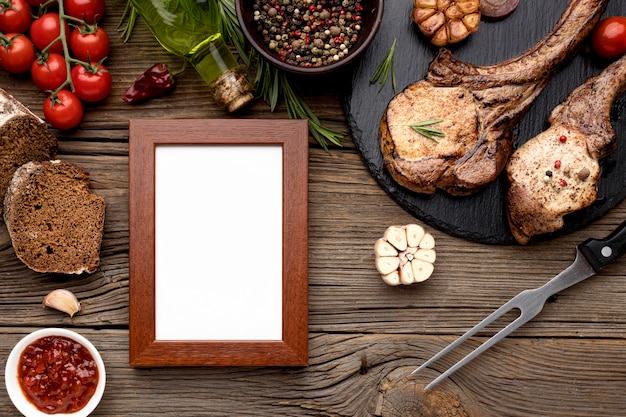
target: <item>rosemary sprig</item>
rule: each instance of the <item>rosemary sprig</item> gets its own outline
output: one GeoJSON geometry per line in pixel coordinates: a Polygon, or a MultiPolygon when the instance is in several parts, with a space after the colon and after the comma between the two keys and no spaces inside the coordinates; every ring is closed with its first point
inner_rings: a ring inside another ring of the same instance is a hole
{"type": "Polygon", "coordinates": [[[439,141],[434,137],[445,137],[444,132],[438,129],[429,126],[434,124],[439,123],[444,120],[440,118],[438,119],[432,119],[411,124],[407,125],[412,128],[416,131],[416,132],[425,137],[439,144],[439,141]]]}
{"type": "Polygon", "coordinates": [[[374,84],[378,82],[380,85],[379,92],[383,89],[386,83],[390,70],[391,74],[392,86],[394,94],[396,93],[396,89],[395,62],[395,48],[397,43],[397,39],[395,37],[391,47],[381,62],[376,69],[372,77],[369,82],[370,85],[374,84]]]}
{"type": "Polygon", "coordinates": [[[295,92],[292,88],[285,74],[280,72],[279,77],[283,87],[285,104],[290,118],[307,119],[310,132],[321,146],[328,151],[329,142],[338,146],[342,146],[345,133],[324,126],[312,110],[295,92]]]}
{"type": "Polygon", "coordinates": [[[131,1],[127,1],[125,8],[117,28],[121,35],[123,42],[127,42],[129,40],[135,25],[137,19],[139,15],[135,7],[134,8],[130,2],[131,1]]]}
{"type": "Polygon", "coordinates": [[[328,150],[330,144],[338,146],[342,146],[344,138],[346,134],[340,131],[325,127],[313,111],[298,94],[289,77],[286,73],[274,67],[259,57],[255,50],[251,54],[252,60],[257,62],[257,71],[255,81],[255,85],[257,85],[257,95],[269,104],[271,111],[274,111],[281,98],[284,102],[287,109],[288,117],[296,119],[308,119],[308,124],[310,132],[323,149],[328,150]]]}
{"type": "MultiPolygon", "coordinates": [[[[219,7],[220,29],[227,42],[235,47],[239,56],[248,68],[256,66],[256,74],[254,82],[258,96],[269,104],[271,111],[275,110],[281,99],[283,100],[290,118],[308,119],[309,130],[313,136],[324,149],[328,150],[330,143],[341,147],[346,133],[325,127],[313,111],[299,95],[287,74],[266,62],[247,42],[237,20],[234,0],[210,0],[219,7]]],[[[139,16],[137,11],[128,0],[118,28],[125,42],[129,40],[137,18],[139,16]]]]}
{"type": "Polygon", "coordinates": [[[240,27],[236,14],[235,4],[233,0],[217,0],[217,4],[220,12],[220,31],[224,36],[227,42],[233,45],[241,59],[244,61],[245,65],[249,66],[250,64],[246,51],[246,40],[240,27]]]}
{"type": "Polygon", "coordinates": [[[313,111],[300,96],[292,84],[291,80],[284,71],[279,70],[268,63],[253,48],[248,47],[249,51],[248,55],[243,51],[246,44],[245,38],[242,33],[237,19],[233,0],[218,0],[222,10],[226,11],[221,13],[223,27],[231,27],[231,30],[224,29],[225,39],[230,43],[234,44],[240,56],[248,66],[252,66],[256,63],[256,74],[254,82],[257,90],[257,96],[262,98],[270,107],[271,112],[275,110],[280,100],[284,101],[289,117],[295,119],[308,119],[309,130],[313,136],[322,147],[327,151],[330,144],[341,146],[346,133],[325,127],[313,111]]]}

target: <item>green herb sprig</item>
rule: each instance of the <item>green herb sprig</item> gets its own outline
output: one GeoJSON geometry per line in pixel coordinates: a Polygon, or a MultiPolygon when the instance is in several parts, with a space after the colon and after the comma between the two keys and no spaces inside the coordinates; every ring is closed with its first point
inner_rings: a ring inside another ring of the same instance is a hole
{"type": "MultiPolygon", "coordinates": [[[[127,1],[125,8],[117,28],[120,33],[123,42],[127,42],[129,40],[139,15],[135,7],[134,8],[130,2],[131,1],[127,1]]],[[[117,4],[117,1],[114,3],[117,4]]]]}
{"type": "Polygon", "coordinates": [[[434,124],[439,123],[443,121],[443,119],[439,118],[437,119],[432,119],[411,124],[407,125],[423,136],[435,142],[436,143],[440,143],[435,137],[445,137],[444,132],[438,129],[429,126],[434,124]]]}
{"type": "Polygon", "coordinates": [[[323,149],[328,151],[330,144],[338,146],[342,146],[344,138],[346,134],[340,131],[325,127],[313,111],[297,93],[288,75],[284,72],[271,65],[259,57],[256,51],[251,51],[251,61],[257,63],[257,70],[256,77],[254,81],[257,88],[257,95],[269,104],[271,111],[274,111],[280,100],[284,101],[289,117],[296,119],[308,119],[308,124],[310,132],[323,149]]]}
{"type": "Polygon", "coordinates": [[[234,46],[238,54],[247,66],[250,64],[246,51],[246,40],[240,27],[236,14],[235,4],[233,0],[217,0],[217,4],[220,14],[220,31],[228,42],[234,46]]]}
{"type": "MultiPolygon", "coordinates": [[[[256,69],[255,83],[257,96],[267,102],[273,112],[279,103],[282,99],[287,109],[288,117],[296,119],[308,119],[309,130],[318,143],[327,151],[330,145],[342,146],[346,133],[326,127],[323,124],[298,93],[291,80],[284,72],[270,65],[251,47],[247,43],[237,20],[234,0],[211,0],[219,11],[220,23],[220,29],[227,43],[234,46],[239,56],[246,66],[256,69]]],[[[128,0],[118,28],[125,42],[129,40],[138,16],[138,12],[132,5],[128,0]]]]}
{"type": "Polygon", "coordinates": [[[370,85],[374,84],[378,82],[380,85],[379,92],[383,89],[389,76],[390,71],[391,75],[392,86],[394,94],[396,93],[395,59],[395,50],[397,42],[397,38],[395,37],[391,47],[381,62],[376,69],[372,77],[369,82],[370,85]]]}
{"type": "Polygon", "coordinates": [[[245,38],[242,33],[235,13],[233,0],[218,0],[222,9],[230,12],[222,12],[222,25],[231,28],[223,31],[227,42],[234,44],[238,52],[248,66],[256,66],[257,71],[254,82],[257,89],[257,95],[269,104],[271,111],[275,110],[281,98],[287,108],[288,116],[293,119],[308,119],[309,130],[313,136],[323,149],[328,150],[330,145],[342,146],[346,133],[325,127],[305,101],[301,98],[288,75],[265,61],[253,48],[248,47],[249,51],[247,58],[242,50],[245,43],[245,38]]]}

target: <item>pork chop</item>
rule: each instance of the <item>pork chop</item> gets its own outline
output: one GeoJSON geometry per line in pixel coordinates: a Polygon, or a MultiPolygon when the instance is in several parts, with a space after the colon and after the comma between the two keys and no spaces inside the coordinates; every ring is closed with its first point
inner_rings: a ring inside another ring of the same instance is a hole
{"type": "Polygon", "coordinates": [[[573,0],[550,33],[532,48],[514,58],[495,65],[478,66],[455,59],[449,50],[443,48],[430,66],[425,79],[410,85],[391,100],[381,120],[379,140],[385,167],[397,183],[415,192],[432,194],[441,189],[453,195],[466,195],[476,192],[494,180],[503,169],[512,151],[513,136],[511,131],[563,62],[576,53],[581,42],[590,32],[607,5],[608,0],[573,0]],[[418,133],[408,125],[429,120],[444,120],[432,126],[446,135],[434,141],[418,133]]]}
{"type": "Polygon", "coordinates": [[[626,55],[596,76],[589,78],[552,111],[549,120],[550,126],[546,131],[531,139],[514,152],[506,166],[508,185],[506,204],[507,216],[512,234],[519,243],[527,244],[531,237],[560,230],[564,225],[564,216],[589,206],[597,199],[598,184],[601,176],[599,160],[614,152],[617,148],[617,137],[611,126],[610,117],[611,108],[615,100],[626,88],[626,55]]]}

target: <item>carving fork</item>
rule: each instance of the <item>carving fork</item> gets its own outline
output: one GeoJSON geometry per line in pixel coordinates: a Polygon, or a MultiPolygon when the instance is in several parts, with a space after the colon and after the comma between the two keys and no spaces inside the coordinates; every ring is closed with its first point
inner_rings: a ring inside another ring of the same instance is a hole
{"type": "Polygon", "coordinates": [[[501,330],[447,370],[427,385],[423,391],[428,391],[459,369],[505,337],[540,313],[545,303],[549,297],[594,275],[626,251],[626,221],[604,239],[588,239],[577,246],[575,260],[570,266],[539,288],[523,290],[455,341],[442,350],[411,373],[412,375],[427,367],[458,346],[494,321],[513,309],[517,309],[521,312],[518,317],[501,330]]]}

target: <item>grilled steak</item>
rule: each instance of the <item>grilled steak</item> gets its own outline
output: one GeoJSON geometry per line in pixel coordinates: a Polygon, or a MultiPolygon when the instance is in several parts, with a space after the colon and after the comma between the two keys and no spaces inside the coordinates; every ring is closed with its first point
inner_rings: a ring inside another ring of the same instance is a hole
{"type": "Polygon", "coordinates": [[[512,130],[561,64],[575,54],[581,42],[589,33],[606,7],[608,0],[573,0],[551,32],[535,46],[516,57],[496,65],[478,66],[455,59],[448,50],[442,49],[430,66],[425,79],[410,85],[391,100],[380,122],[380,144],[386,168],[397,183],[415,192],[431,194],[439,188],[453,195],[466,195],[476,192],[495,179],[504,167],[512,151],[512,130]],[[429,126],[444,133],[445,137],[437,138],[437,142],[421,135],[407,125],[428,120],[444,119],[439,123],[429,126]]]}
{"type": "Polygon", "coordinates": [[[563,216],[591,205],[596,200],[600,171],[599,160],[615,151],[617,147],[617,138],[611,126],[610,111],[615,99],[626,90],[626,55],[609,66],[597,76],[589,78],[552,111],[549,120],[550,128],[527,142],[514,152],[506,167],[509,186],[506,197],[507,216],[512,234],[519,243],[526,244],[532,236],[557,231],[564,226],[563,216]]]}

